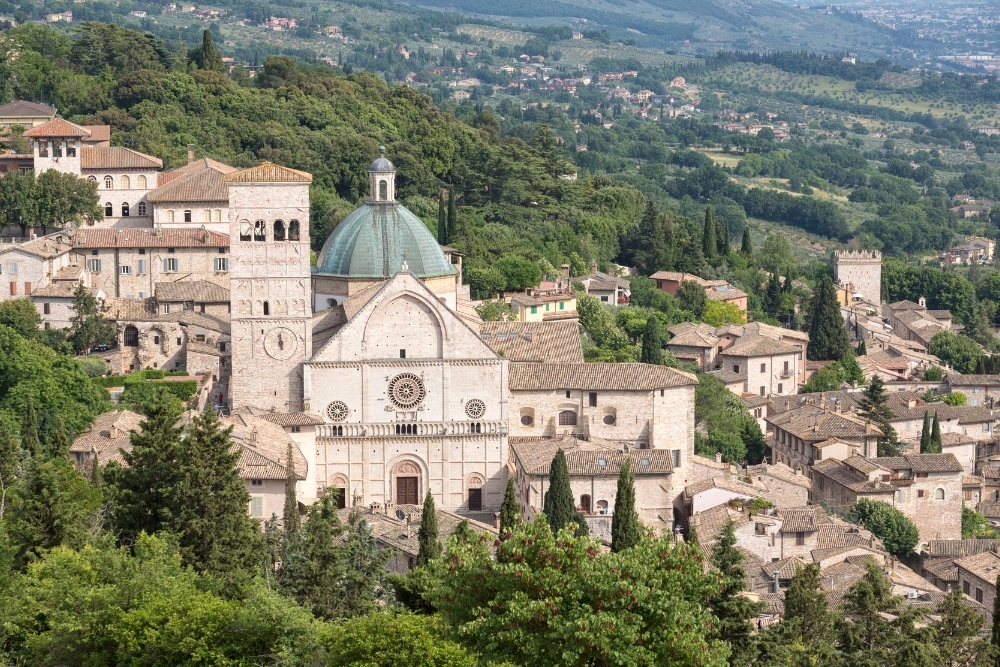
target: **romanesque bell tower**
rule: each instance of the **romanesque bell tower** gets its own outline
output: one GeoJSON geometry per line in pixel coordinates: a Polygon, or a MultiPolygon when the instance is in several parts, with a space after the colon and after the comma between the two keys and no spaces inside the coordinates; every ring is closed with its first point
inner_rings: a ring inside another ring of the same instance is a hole
{"type": "Polygon", "coordinates": [[[312,178],[310,174],[267,163],[226,176],[229,192],[232,373],[230,384],[230,407],[235,408],[249,406],[283,412],[302,411],[302,366],[312,355],[311,325],[309,218],[309,187],[312,178]]]}

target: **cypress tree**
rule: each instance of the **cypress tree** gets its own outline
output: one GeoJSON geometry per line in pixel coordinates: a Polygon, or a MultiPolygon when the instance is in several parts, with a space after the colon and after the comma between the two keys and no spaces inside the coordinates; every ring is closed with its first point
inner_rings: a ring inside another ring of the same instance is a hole
{"type": "Polygon", "coordinates": [[[56,426],[49,435],[48,444],[48,454],[50,458],[68,458],[70,451],[70,442],[63,419],[57,415],[56,418],[56,426]]]}
{"type": "Polygon", "coordinates": [[[14,484],[16,475],[21,459],[21,449],[11,429],[7,428],[6,423],[0,422],[0,519],[6,511],[7,499],[14,484]]]}
{"type": "Polygon", "coordinates": [[[929,412],[925,411],[921,433],[920,442],[920,453],[929,453],[931,441],[931,429],[929,412]]]}
{"type": "Polygon", "coordinates": [[[664,357],[661,346],[661,341],[659,323],[658,319],[654,314],[650,314],[642,337],[642,344],[640,362],[648,364],[663,365],[664,361],[664,357]]]}
{"type": "Polygon", "coordinates": [[[458,223],[457,222],[457,211],[456,198],[453,190],[448,190],[447,197],[448,197],[447,208],[446,232],[449,238],[456,233],[458,223]]]}
{"type": "Polygon", "coordinates": [[[935,412],[931,437],[930,445],[928,449],[928,453],[942,453],[942,439],[939,420],[937,412],[935,412]]]}
{"type": "Polygon", "coordinates": [[[851,351],[850,342],[832,281],[829,276],[825,276],[818,284],[811,300],[808,315],[808,327],[809,335],[808,358],[815,361],[830,360],[840,360],[851,351]]]}
{"type": "Polygon", "coordinates": [[[577,515],[573,494],[571,489],[567,463],[563,450],[560,448],[555,455],[550,467],[549,487],[544,496],[543,511],[553,532],[560,530],[575,520],[577,515]]]}
{"type": "Polygon", "coordinates": [[[745,227],[743,233],[740,253],[750,259],[753,255],[753,249],[749,227],[745,227]]]}
{"type": "Polygon", "coordinates": [[[630,470],[630,460],[627,456],[622,464],[618,481],[611,531],[612,536],[611,549],[614,553],[624,551],[636,545],[642,537],[642,530],[638,515],[635,508],[635,494],[634,477],[630,470]]]}
{"type": "Polygon", "coordinates": [[[451,537],[455,538],[460,543],[467,544],[476,539],[476,533],[472,530],[468,520],[466,519],[461,521],[451,534],[451,537]]]}
{"type": "Polygon", "coordinates": [[[785,594],[785,610],[784,623],[790,632],[792,641],[800,642],[805,660],[794,661],[790,664],[826,664],[833,656],[834,649],[833,638],[835,615],[830,612],[826,594],[820,588],[820,568],[818,563],[810,563],[796,572],[785,594]]]}
{"type": "Polygon", "coordinates": [[[703,228],[702,245],[702,250],[703,254],[706,259],[712,259],[716,257],[718,253],[716,226],[710,205],[706,210],[703,228]]]}
{"type": "MultiPolygon", "coordinates": [[[[995,655],[1000,655],[1000,595],[995,595],[994,603],[992,627],[991,642],[995,655]]],[[[998,574],[995,584],[995,590],[1000,591],[1000,574],[998,574]]]]}
{"type": "Polygon", "coordinates": [[[781,291],[779,278],[776,269],[771,275],[766,286],[763,301],[763,306],[766,313],[773,316],[777,314],[780,309],[781,303],[781,291]]]}
{"type": "Polygon", "coordinates": [[[283,528],[286,534],[290,535],[296,533],[300,527],[300,518],[296,493],[296,489],[297,475],[294,468],[293,457],[293,444],[289,442],[287,448],[285,492],[285,496],[283,512],[283,528]]]}
{"type": "MultiPolygon", "coordinates": [[[[340,536],[344,533],[344,528],[340,521],[333,487],[327,487],[323,495],[310,507],[306,520],[299,533],[287,540],[282,559],[282,566],[276,574],[283,590],[308,607],[320,618],[335,618],[340,607],[342,585],[346,568],[340,536]]],[[[268,526],[277,524],[275,516],[268,526]]],[[[271,541],[277,542],[272,532],[271,541]]]]}
{"type": "Polygon", "coordinates": [[[205,70],[223,71],[225,66],[218,51],[215,49],[212,35],[210,30],[203,30],[203,41],[201,45],[191,50],[188,54],[188,59],[196,65],[198,69],[205,70]]]}
{"type": "Polygon", "coordinates": [[[91,463],[90,478],[90,482],[91,486],[98,490],[102,489],[103,483],[103,477],[99,457],[99,453],[95,452],[91,463]]]}
{"type": "Polygon", "coordinates": [[[739,594],[747,588],[746,575],[741,565],[744,559],[743,554],[736,547],[735,528],[734,523],[730,518],[723,527],[710,555],[711,562],[718,571],[721,586],[718,593],[709,599],[708,605],[719,620],[715,633],[718,638],[730,644],[732,651],[730,665],[753,665],[757,652],[755,633],[756,629],[751,621],[757,617],[763,605],[739,594]]]}
{"type": "Polygon", "coordinates": [[[861,397],[859,408],[859,414],[876,424],[883,434],[878,440],[878,456],[898,456],[900,448],[896,433],[890,422],[895,416],[887,403],[887,393],[884,387],[884,382],[879,375],[874,375],[861,397]]]}
{"type": "Polygon", "coordinates": [[[867,355],[866,343],[863,338],[859,343],[856,350],[856,356],[862,356],[867,355]]]}
{"type": "Polygon", "coordinates": [[[425,497],[422,510],[421,523],[418,534],[418,540],[419,548],[417,560],[417,565],[426,565],[429,561],[439,558],[442,552],[442,545],[439,539],[439,534],[435,504],[432,494],[428,491],[425,497]]]}
{"type": "Polygon", "coordinates": [[[500,511],[500,539],[503,540],[513,532],[520,520],[519,504],[516,498],[516,494],[514,481],[511,477],[508,481],[504,497],[500,511]]]}
{"type": "Polygon", "coordinates": [[[22,447],[34,458],[40,457],[42,453],[41,443],[38,434],[38,428],[37,417],[33,402],[32,396],[28,394],[26,402],[25,412],[22,425],[22,447]]]}
{"type": "Polygon", "coordinates": [[[439,197],[438,216],[438,241],[440,245],[447,245],[448,236],[445,198],[443,194],[439,197]]]}
{"type": "Polygon", "coordinates": [[[730,230],[728,221],[718,221],[719,250],[720,256],[724,257],[729,255],[731,248],[730,230]]]}

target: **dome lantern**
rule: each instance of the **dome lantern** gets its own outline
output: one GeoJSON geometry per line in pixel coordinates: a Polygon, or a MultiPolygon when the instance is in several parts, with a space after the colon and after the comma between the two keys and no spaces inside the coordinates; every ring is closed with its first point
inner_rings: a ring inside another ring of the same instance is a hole
{"type": "Polygon", "coordinates": [[[395,169],[393,165],[385,156],[385,146],[379,146],[380,156],[372,162],[369,170],[370,188],[370,201],[376,203],[395,203],[395,169]]]}

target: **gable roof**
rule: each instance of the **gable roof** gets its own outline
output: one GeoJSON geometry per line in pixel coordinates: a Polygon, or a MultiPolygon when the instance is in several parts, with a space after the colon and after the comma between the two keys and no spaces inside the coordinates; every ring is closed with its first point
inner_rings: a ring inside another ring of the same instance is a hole
{"type": "Polygon", "coordinates": [[[55,107],[49,106],[44,104],[21,100],[15,100],[0,106],[0,117],[31,117],[54,116],[57,111],[55,107]]]}
{"type": "Polygon", "coordinates": [[[184,174],[161,185],[147,195],[147,200],[155,203],[168,202],[209,202],[229,202],[229,193],[226,180],[227,172],[214,168],[208,168],[192,173],[184,174]]]}
{"type": "Polygon", "coordinates": [[[995,551],[1000,545],[1000,540],[992,539],[963,539],[961,540],[930,540],[927,544],[927,553],[931,558],[954,557],[963,557],[975,555],[987,551],[995,551]]]}
{"type": "Polygon", "coordinates": [[[27,130],[23,135],[30,138],[49,137],[90,137],[90,132],[82,127],[69,122],[61,118],[53,118],[53,119],[27,130]]]}
{"type": "Polygon", "coordinates": [[[264,162],[260,165],[225,175],[228,182],[246,183],[267,182],[297,182],[308,183],[312,181],[312,174],[285,167],[268,162],[264,162]]]}
{"type": "Polygon", "coordinates": [[[629,458],[632,474],[636,476],[672,474],[673,470],[670,451],[665,449],[634,449],[624,452],[622,446],[578,439],[571,435],[556,439],[528,440],[512,439],[510,446],[517,464],[527,475],[548,476],[552,460],[559,449],[563,449],[570,475],[597,476],[618,476],[625,458],[629,458]]]}
{"type": "Polygon", "coordinates": [[[561,363],[584,363],[579,327],[576,322],[521,322],[497,321],[480,324],[480,338],[495,351],[503,350],[505,357],[514,362],[561,363]]]}
{"type": "Polygon", "coordinates": [[[821,507],[803,507],[801,508],[793,508],[779,509],[777,514],[783,521],[780,532],[784,533],[799,532],[815,532],[820,530],[820,526],[824,524],[833,524],[832,520],[821,507]]]}
{"type": "Polygon", "coordinates": [[[978,554],[961,558],[955,561],[956,566],[969,572],[992,584],[1000,573],[1000,557],[994,551],[985,551],[978,554]]]}
{"type": "Polygon", "coordinates": [[[81,169],[161,169],[163,160],[123,147],[99,146],[85,147],[80,148],[80,159],[81,169]]]}
{"type": "Polygon", "coordinates": [[[69,233],[57,232],[26,242],[0,246],[0,254],[7,252],[22,252],[44,258],[51,258],[56,257],[72,249],[69,233]]]}
{"type": "Polygon", "coordinates": [[[150,248],[173,247],[227,247],[231,244],[229,235],[202,229],[148,229],[138,228],[116,229],[99,229],[88,228],[78,230],[71,238],[72,246],[76,248],[150,248]]]}
{"type": "Polygon", "coordinates": [[[719,342],[719,338],[713,334],[708,334],[701,332],[696,329],[693,329],[679,334],[673,337],[667,344],[668,346],[682,346],[702,348],[714,348],[719,342]]]}
{"type": "Polygon", "coordinates": [[[715,488],[720,489],[753,497],[762,497],[762,493],[767,490],[736,480],[732,480],[719,477],[713,477],[689,485],[684,488],[684,495],[689,498],[693,498],[696,495],[715,488]]]}
{"type": "Polygon", "coordinates": [[[569,389],[598,390],[649,391],[660,388],[694,385],[698,383],[694,375],[663,366],[635,363],[595,363],[551,364],[520,363],[511,365],[509,375],[509,387],[511,391],[528,390],[569,389]]]}
{"type": "Polygon", "coordinates": [[[753,357],[768,356],[782,354],[795,354],[801,350],[767,336],[757,335],[744,335],[735,344],[723,351],[724,356],[753,357]]]}
{"type": "Polygon", "coordinates": [[[902,470],[909,469],[916,473],[945,472],[961,473],[964,469],[953,453],[940,453],[932,454],[924,453],[922,454],[909,454],[898,457],[877,457],[871,460],[874,464],[893,470],[902,470]]]}
{"type": "Polygon", "coordinates": [[[810,405],[775,415],[769,414],[765,417],[765,421],[811,443],[832,438],[860,438],[881,435],[881,431],[866,420],[855,416],[831,411],[810,405]]]}
{"type": "Polygon", "coordinates": [[[229,290],[214,283],[202,280],[193,281],[155,282],[155,292],[157,300],[163,302],[178,302],[187,301],[213,303],[230,302],[230,294],[229,290]]]}

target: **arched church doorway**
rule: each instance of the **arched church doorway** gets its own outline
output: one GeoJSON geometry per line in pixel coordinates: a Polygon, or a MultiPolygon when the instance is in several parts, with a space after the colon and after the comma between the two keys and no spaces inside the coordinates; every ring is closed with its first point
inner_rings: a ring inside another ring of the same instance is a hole
{"type": "Polygon", "coordinates": [[[395,493],[396,497],[395,502],[397,505],[408,504],[415,505],[419,504],[419,483],[420,469],[416,464],[410,461],[403,461],[396,466],[393,473],[395,480],[395,493]]]}

